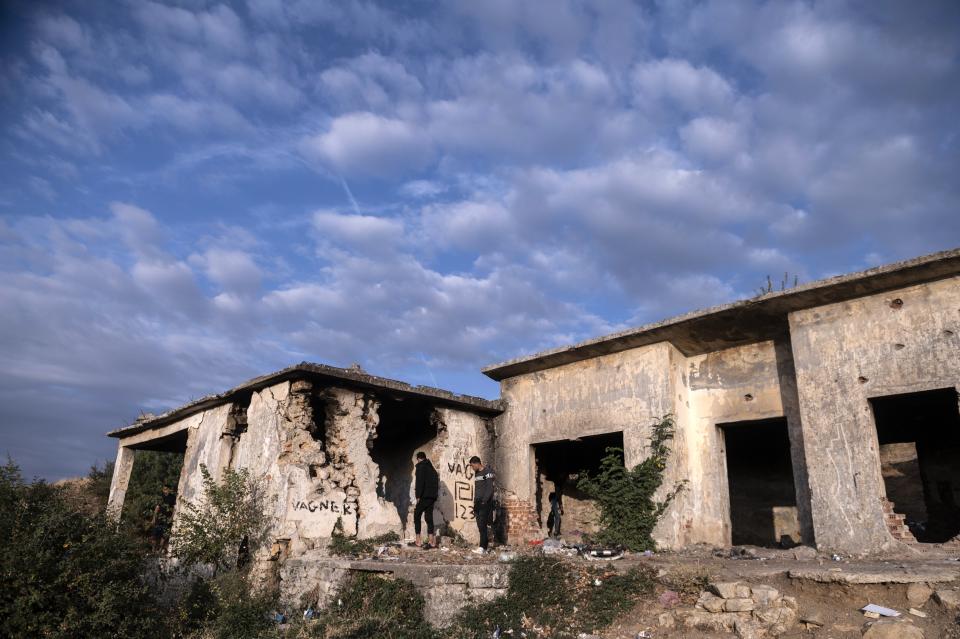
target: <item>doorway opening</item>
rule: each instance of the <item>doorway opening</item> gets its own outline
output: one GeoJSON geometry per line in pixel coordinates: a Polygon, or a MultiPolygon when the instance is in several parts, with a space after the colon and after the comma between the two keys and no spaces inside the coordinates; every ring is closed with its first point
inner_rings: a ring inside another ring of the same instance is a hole
{"type": "Polygon", "coordinates": [[[577,483],[583,472],[596,474],[608,448],[617,448],[622,462],[623,458],[623,432],[605,434],[538,444],[533,445],[537,476],[536,485],[536,508],[543,535],[562,536],[566,539],[575,539],[597,531],[598,510],[592,499],[577,488],[577,483]],[[556,512],[552,514],[554,503],[562,507],[562,513],[557,521],[556,512]]]}
{"type": "Polygon", "coordinates": [[[957,392],[953,387],[870,399],[877,430],[881,468],[887,498],[893,505],[893,511],[905,519],[905,524],[916,540],[922,543],[944,543],[960,534],[960,412],[957,392]]]}
{"type": "Polygon", "coordinates": [[[182,430],[165,437],[151,440],[136,446],[131,474],[122,509],[121,518],[133,525],[133,529],[152,541],[157,549],[166,545],[178,496],[178,487],[187,445],[187,430],[182,430]]]}
{"type": "Polygon", "coordinates": [[[380,477],[377,488],[378,496],[393,504],[397,511],[402,528],[405,533],[411,513],[411,492],[414,469],[414,455],[437,436],[437,425],[433,417],[434,411],[430,404],[422,400],[385,398],[380,402],[377,436],[370,451],[371,459],[378,465],[380,477]]]}
{"type": "Polygon", "coordinates": [[[766,547],[787,547],[799,544],[801,539],[786,417],[718,424],[722,431],[725,445],[730,508],[731,540],[733,545],[752,545],[766,547]]]}

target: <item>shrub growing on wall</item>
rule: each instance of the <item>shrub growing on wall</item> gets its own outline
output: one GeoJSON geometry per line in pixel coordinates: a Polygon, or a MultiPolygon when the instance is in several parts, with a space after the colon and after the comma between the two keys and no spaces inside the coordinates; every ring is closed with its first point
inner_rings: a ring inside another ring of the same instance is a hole
{"type": "Polygon", "coordinates": [[[254,553],[264,541],[266,533],[266,521],[260,485],[251,478],[247,469],[224,469],[222,480],[216,482],[205,465],[200,465],[203,487],[203,499],[198,503],[188,502],[181,504],[177,519],[174,534],[170,542],[173,554],[187,566],[200,565],[211,565],[215,572],[237,568],[243,544],[249,554],[254,553]]]}
{"type": "Polygon", "coordinates": [[[668,443],[673,438],[675,423],[672,415],[667,415],[653,425],[650,440],[650,455],[633,469],[627,469],[623,463],[623,450],[618,448],[608,448],[596,475],[584,474],[578,482],[578,488],[596,501],[600,512],[599,521],[600,530],[595,536],[595,540],[600,543],[620,546],[633,551],[653,550],[656,546],[652,536],[653,530],[667,508],[686,482],[679,482],[660,502],[654,497],[663,484],[665,470],[670,451],[668,443]]]}

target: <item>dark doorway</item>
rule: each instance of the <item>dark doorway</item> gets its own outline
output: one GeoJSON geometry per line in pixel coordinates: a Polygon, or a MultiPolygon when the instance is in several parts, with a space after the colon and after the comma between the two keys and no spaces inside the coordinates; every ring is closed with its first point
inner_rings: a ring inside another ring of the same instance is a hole
{"type": "Polygon", "coordinates": [[[378,496],[395,505],[401,525],[405,532],[411,510],[411,487],[413,480],[415,453],[435,438],[437,434],[436,423],[432,420],[433,408],[429,403],[415,399],[388,399],[382,399],[378,413],[379,419],[376,438],[370,452],[372,460],[379,466],[380,478],[377,489],[378,496]]]}
{"type": "Polygon", "coordinates": [[[721,424],[725,444],[730,505],[731,539],[733,545],[751,545],[769,547],[794,545],[801,542],[786,417],[770,419],[721,424]]]}
{"type": "Polygon", "coordinates": [[[605,434],[538,444],[533,445],[537,472],[536,505],[541,527],[545,535],[550,534],[550,525],[555,521],[551,516],[551,494],[561,501],[563,509],[558,532],[554,525],[554,532],[566,538],[575,538],[596,531],[598,511],[592,500],[577,488],[577,482],[583,472],[594,474],[599,470],[601,461],[607,454],[607,448],[617,448],[622,462],[623,432],[605,434]]]}
{"type": "Polygon", "coordinates": [[[960,534],[960,416],[957,391],[952,388],[870,399],[877,429],[881,468],[888,500],[892,502],[896,513],[905,516],[905,522],[917,541],[924,543],[943,543],[960,534]]]}

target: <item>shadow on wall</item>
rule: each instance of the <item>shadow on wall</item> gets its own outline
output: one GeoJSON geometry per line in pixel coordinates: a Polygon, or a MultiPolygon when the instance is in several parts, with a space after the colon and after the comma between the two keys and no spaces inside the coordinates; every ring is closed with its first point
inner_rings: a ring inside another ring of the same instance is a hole
{"type": "Polygon", "coordinates": [[[412,517],[412,494],[415,462],[413,457],[417,451],[422,449],[437,436],[436,423],[432,420],[433,410],[429,403],[415,399],[385,399],[381,403],[378,413],[379,419],[376,438],[370,452],[372,460],[378,465],[380,474],[377,490],[377,495],[395,506],[404,534],[412,517]]]}

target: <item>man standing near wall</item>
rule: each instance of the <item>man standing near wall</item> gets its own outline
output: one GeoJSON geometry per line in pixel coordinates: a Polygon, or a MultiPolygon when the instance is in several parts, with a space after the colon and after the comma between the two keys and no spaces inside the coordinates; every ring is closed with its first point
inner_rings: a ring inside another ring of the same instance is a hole
{"type": "Polygon", "coordinates": [[[421,451],[416,454],[415,487],[416,506],[414,512],[414,523],[416,538],[415,544],[425,549],[437,546],[433,517],[435,504],[439,493],[439,476],[432,464],[427,458],[425,453],[421,451]],[[421,514],[423,515],[427,526],[427,542],[421,546],[421,514]]]}
{"type": "Polygon", "coordinates": [[[482,464],[480,457],[474,455],[469,462],[474,472],[474,512],[479,531],[480,546],[472,552],[483,555],[488,549],[488,528],[494,495],[494,482],[495,476],[492,469],[482,464]]]}

